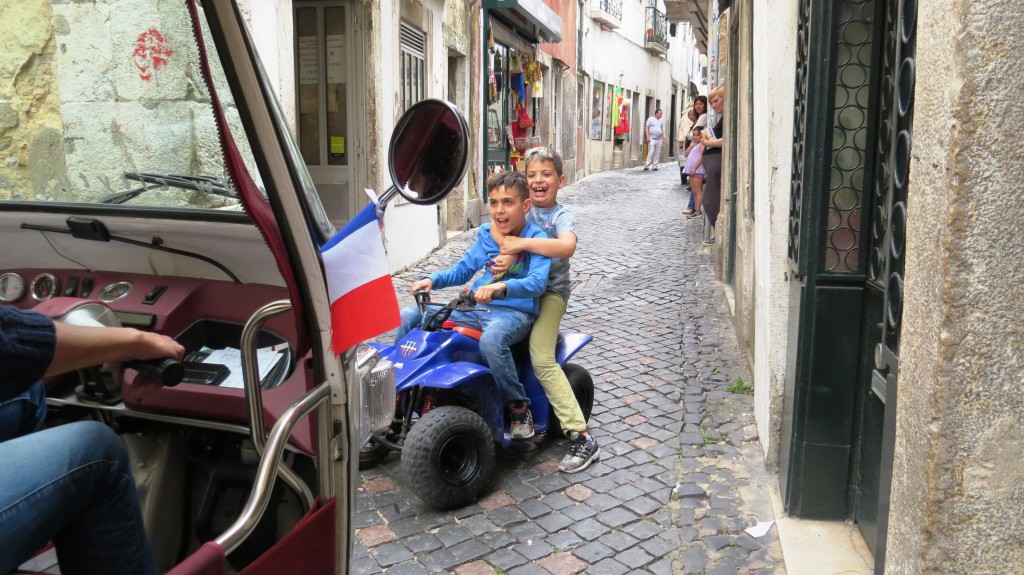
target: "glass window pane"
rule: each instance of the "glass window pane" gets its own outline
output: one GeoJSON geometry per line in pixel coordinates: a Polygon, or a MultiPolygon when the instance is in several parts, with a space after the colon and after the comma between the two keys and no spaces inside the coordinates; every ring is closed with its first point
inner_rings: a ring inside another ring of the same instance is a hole
{"type": "Polygon", "coordinates": [[[324,68],[326,72],[326,135],[327,161],[328,165],[343,166],[348,165],[348,140],[347,87],[347,41],[345,21],[345,6],[324,7],[324,68]]]}
{"type": "Polygon", "coordinates": [[[295,23],[297,43],[296,48],[296,62],[298,89],[298,132],[299,146],[305,162],[309,165],[321,165],[320,136],[320,97],[317,12],[315,7],[297,9],[295,23]]]}

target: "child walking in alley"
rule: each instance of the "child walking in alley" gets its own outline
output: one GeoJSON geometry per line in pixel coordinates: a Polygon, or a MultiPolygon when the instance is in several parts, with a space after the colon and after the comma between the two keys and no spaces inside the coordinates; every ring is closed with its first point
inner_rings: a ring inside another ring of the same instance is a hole
{"type": "Polygon", "coordinates": [[[507,235],[500,246],[505,259],[523,253],[535,253],[552,258],[546,290],[541,297],[539,313],[530,335],[530,352],[534,370],[546,393],[563,430],[569,438],[569,450],[559,464],[559,470],[568,473],[580,472],[600,457],[598,444],[588,431],[585,419],[567,378],[555,358],[555,354],[560,321],[565,313],[570,292],[570,258],[575,252],[577,241],[575,221],[571,213],[557,202],[558,191],[565,182],[562,157],[550,148],[538,147],[527,150],[524,158],[532,205],[529,212],[529,221],[543,229],[551,238],[507,235]]]}
{"type": "MultiPolygon", "coordinates": [[[[539,296],[545,291],[552,260],[543,255],[525,252],[503,273],[495,273],[489,265],[500,253],[500,245],[509,238],[523,239],[546,238],[544,231],[526,220],[531,205],[529,189],[523,172],[504,172],[493,177],[488,183],[488,202],[491,222],[480,226],[476,240],[455,266],[432,274],[412,284],[411,292],[461,285],[468,281],[482,268],[485,273],[471,285],[479,307],[487,309],[487,313],[454,311],[449,318],[457,325],[481,330],[480,351],[492,372],[509,412],[510,438],[518,440],[534,436],[533,421],[525,389],[519,379],[510,346],[528,335],[540,308],[539,296]],[[495,292],[506,291],[505,299],[493,300],[495,292]]],[[[396,335],[395,346],[412,329],[421,323],[422,316],[417,306],[409,306],[401,309],[402,324],[396,335]]]]}

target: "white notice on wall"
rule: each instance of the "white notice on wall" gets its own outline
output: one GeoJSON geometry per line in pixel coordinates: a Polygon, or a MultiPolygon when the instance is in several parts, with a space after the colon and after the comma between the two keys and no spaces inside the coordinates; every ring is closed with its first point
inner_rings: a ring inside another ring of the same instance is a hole
{"type": "Polygon", "coordinates": [[[318,84],[318,71],[317,40],[317,36],[303,36],[298,38],[298,47],[299,81],[300,85],[314,85],[318,84]]]}
{"type": "Polygon", "coordinates": [[[328,84],[338,84],[345,83],[346,74],[345,65],[344,35],[326,35],[326,75],[328,84]]]}

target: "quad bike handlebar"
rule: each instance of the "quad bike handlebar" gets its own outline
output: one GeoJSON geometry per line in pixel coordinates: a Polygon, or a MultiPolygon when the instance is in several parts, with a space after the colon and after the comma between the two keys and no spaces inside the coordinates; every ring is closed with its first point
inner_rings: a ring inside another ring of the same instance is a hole
{"type": "MultiPolygon", "coordinates": [[[[439,331],[454,311],[467,312],[477,312],[488,313],[489,309],[477,307],[477,302],[473,291],[469,289],[463,289],[456,298],[445,304],[431,302],[429,292],[425,290],[417,290],[413,295],[420,312],[423,316],[422,327],[425,331],[439,331]],[[428,312],[430,307],[438,307],[438,311],[428,312]]],[[[506,289],[493,293],[493,299],[497,300],[506,298],[507,293],[506,289]]]]}

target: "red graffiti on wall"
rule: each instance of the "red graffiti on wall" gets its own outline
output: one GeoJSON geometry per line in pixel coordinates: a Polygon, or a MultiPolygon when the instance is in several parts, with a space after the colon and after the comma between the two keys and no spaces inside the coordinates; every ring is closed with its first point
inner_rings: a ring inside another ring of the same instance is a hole
{"type": "Polygon", "coordinates": [[[166,64],[173,52],[167,45],[167,40],[157,29],[152,28],[139,35],[135,45],[133,56],[134,62],[139,71],[140,79],[147,81],[151,79],[155,70],[166,64]]]}

